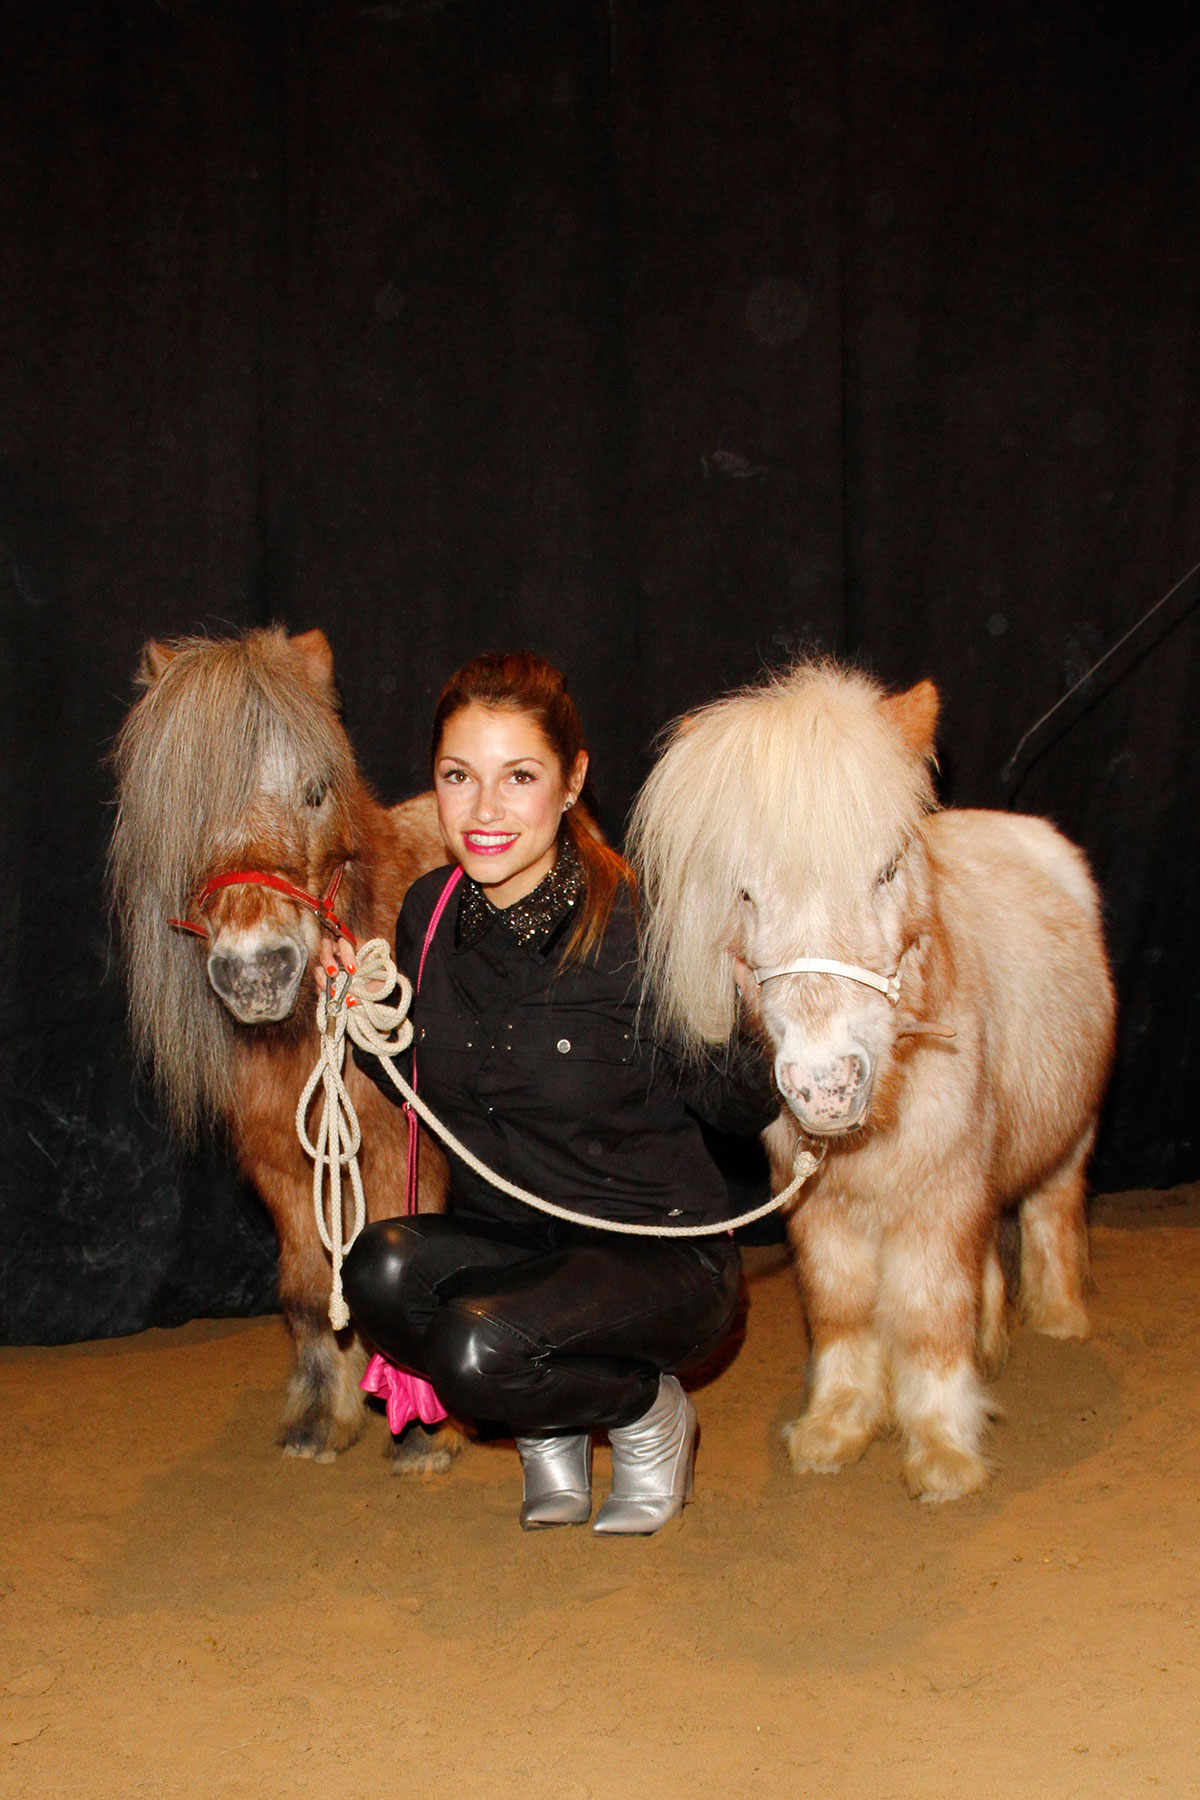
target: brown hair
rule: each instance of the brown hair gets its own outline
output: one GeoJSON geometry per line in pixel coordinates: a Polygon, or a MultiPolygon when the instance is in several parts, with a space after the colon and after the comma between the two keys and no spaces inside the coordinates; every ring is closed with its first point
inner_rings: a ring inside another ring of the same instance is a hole
{"type": "MultiPolygon", "coordinates": [[[[565,783],[584,744],[582,725],[564,676],[548,661],[530,652],[482,654],[455,672],[442,689],[435,710],[431,746],[431,765],[435,762],[446,724],[458,712],[471,704],[523,714],[534,720],[557,759],[565,783]]],[[[603,938],[621,884],[633,898],[636,894],[634,871],[622,856],[604,842],[590,809],[581,802],[565,814],[563,823],[578,853],[584,876],[584,904],[564,951],[563,963],[580,962],[595,954],[603,938]]]]}

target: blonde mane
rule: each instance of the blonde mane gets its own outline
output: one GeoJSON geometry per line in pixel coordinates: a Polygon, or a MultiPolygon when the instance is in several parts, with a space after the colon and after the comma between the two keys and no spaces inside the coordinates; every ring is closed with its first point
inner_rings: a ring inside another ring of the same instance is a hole
{"type": "MultiPolygon", "coordinates": [[[[230,867],[251,842],[262,856],[262,818],[252,816],[260,794],[269,792],[280,820],[303,810],[306,783],[326,783],[335,808],[349,818],[360,781],[347,738],[331,701],[299,673],[284,631],[276,626],[232,640],[180,639],[167,646],[172,658],[131,709],[112,753],[118,779],[118,809],[109,858],[110,894],[122,937],[134,1045],[161,1085],[175,1128],[191,1139],[205,1120],[226,1114],[231,1101],[235,1026],[208,983],[205,954],[195,939],[168,926],[167,918],[187,916],[197,889],[213,868],[230,867]]],[[[290,835],[280,829],[282,852],[290,835]]]]}
{"type": "Polygon", "coordinates": [[[647,985],[655,997],[660,1022],[692,1055],[728,1040],[735,1025],[735,990],[728,953],[740,892],[765,880],[799,895],[819,883],[832,889],[887,861],[913,834],[934,802],[929,770],[885,711],[883,690],[868,677],[827,662],[805,661],[763,684],[737,691],[676,722],[633,810],[628,843],[642,888],[646,916],[643,949],[647,985]]]}

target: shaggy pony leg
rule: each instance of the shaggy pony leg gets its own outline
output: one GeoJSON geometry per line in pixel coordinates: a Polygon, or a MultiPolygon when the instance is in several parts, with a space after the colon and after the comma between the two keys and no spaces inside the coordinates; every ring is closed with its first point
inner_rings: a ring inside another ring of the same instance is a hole
{"type": "Polygon", "coordinates": [[[785,1425],[781,1433],[794,1471],[833,1474],[860,1458],[883,1426],[887,1415],[886,1363],[882,1347],[872,1334],[865,1332],[835,1340],[814,1350],[811,1363],[809,1399],[803,1416],[785,1425]]]}
{"type": "Polygon", "coordinates": [[[994,1380],[1005,1367],[1009,1346],[1008,1312],[1006,1284],[997,1241],[994,1237],[989,1244],[984,1262],[978,1340],[978,1355],[980,1370],[985,1380],[994,1380]]]}
{"type": "Polygon", "coordinates": [[[400,1476],[446,1473],[466,1445],[460,1429],[449,1421],[427,1428],[418,1421],[413,1421],[400,1436],[393,1438],[390,1451],[392,1474],[400,1476]]]}
{"type": "MultiPolygon", "coordinates": [[[[365,1398],[357,1386],[366,1362],[365,1351],[350,1329],[334,1336],[327,1313],[331,1269],[314,1227],[310,1193],[286,1166],[282,1169],[263,1158],[254,1167],[245,1153],[241,1159],[270,1209],[280,1243],[279,1291],[282,1310],[294,1343],[296,1360],[289,1382],[278,1440],[286,1453],[328,1463],[360,1437],[365,1422],[365,1398]]],[[[294,1141],[285,1146],[290,1155],[294,1141]]]]}
{"type": "Polygon", "coordinates": [[[905,1440],[903,1474],[912,1497],[934,1502],[960,1498],[983,1487],[990,1473],[981,1449],[991,1409],[974,1361],[982,1327],[994,1338],[995,1316],[982,1317],[981,1293],[990,1287],[994,1306],[999,1265],[994,1236],[968,1231],[956,1240],[947,1234],[939,1240],[923,1231],[917,1214],[910,1229],[886,1242],[880,1305],[881,1322],[892,1347],[892,1390],[895,1418],[905,1440]]]}
{"type": "Polygon", "coordinates": [[[358,1386],[367,1359],[359,1340],[348,1333],[344,1348],[328,1327],[305,1315],[287,1319],[296,1347],[296,1362],[289,1381],[283,1417],[277,1440],[287,1454],[329,1464],[360,1437],[365,1421],[364,1398],[358,1386]]]}
{"type": "Polygon", "coordinates": [[[963,1497],[983,1487],[990,1471],[980,1451],[990,1412],[988,1400],[977,1373],[969,1361],[960,1362],[943,1371],[928,1367],[910,1355],[896,1354],[893,1365],[893,1382],[896,1417],[904,1432],[906,1445],[903,1473],[911,1495],[926,1502],[943,1502],[963,1497]]]}
{"type": "Polygon", "coordinates": [[[858,1460],[885,1423],[888,1409],[886,1359],[872,1324],[879,1277],[877,1248],[873,1240],[848,1224],[837,1203],[818,1196],[794,1213],[789,1223],[812,1346],[807,1403],[802,1416],[784,1426],[782,1436],[796,1472],[838,1473],[844,1465],[858,1460]]]}
{"type": "Polygon", "coordinates": [[[1084,1169],[1094,1133],[1090,1127],[1064,1164],[1022,1201],[1020,1208],[1021,1246],[1020,1304],[1023,1317],[1033,1329],[1056,1338],[1085,1338],[1091,1331],[1083,1297],[1089,1270],[1084,1169]]]}

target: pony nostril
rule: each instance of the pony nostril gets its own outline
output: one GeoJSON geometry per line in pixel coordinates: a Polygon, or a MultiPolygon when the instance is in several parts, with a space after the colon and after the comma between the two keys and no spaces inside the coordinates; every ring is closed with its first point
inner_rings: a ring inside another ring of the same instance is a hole
{"type": "Polygon", "coordinates": [[[268,981],[272,981],[279,985],[284,985],[294,977],[301,961],[301,953],[295,945],[288,944],[268,951],[260,952],[254,960],[260,975],[268,981]]]}
{"type": "Polygon", "coordinates": [[[803,1086],[803,1075],[794,1065],[781,1064],[777,1066],[777,1084],[785,1094],[795,1098],[807,1098],[808,1095],[803,1086]]]}
{"type": "Polygon", "coordinates": [[[235,959],[227,955],[214,954],[208,958],[208,970],[210,981],[217,993],[223,997],[231,997],[234,986],[234,973],[235,959]]]}

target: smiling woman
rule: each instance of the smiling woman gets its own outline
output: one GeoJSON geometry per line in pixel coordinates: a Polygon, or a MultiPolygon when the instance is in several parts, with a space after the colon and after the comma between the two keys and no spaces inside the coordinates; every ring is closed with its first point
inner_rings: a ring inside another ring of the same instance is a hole
{"type": "MultiPolygon", "coordinates": [[[[418,990],[412,1007],[422,1096],[477,1159],[585,1218],[651,1224],[719,1223],[728,1216],[727,1194],[687,1105],[731,1129],[758,1130],[776,1113],[766,1062],[755,1053],[681,1083],[679,1064],[640,1030],[634,883],[628,864],[600,840],[580,800],[589,762],[565,679],[540,657],[516,654],[477,658],[446,684],[435,715],[432,761],[440,824],[455,871],[436,871],[414,884],[397,925],[396,962],[418,990]]],[[[449,1215],[386,1220],[364,1230],[344,1265],[345,1292],[360,1327],[396,1365],[429,1380],[457,1413],[503,1424],[516,1436],[524,1471],[523,1527],[586,1522],[591,1512],[591,1432],[607,1428],[613,1451],[613,1488],[593,1527],[600,1534],[650,1534],[679,1513],[690,1494],[697,1415],[673,1373],[709,1351],[729,1327],[738,1299],[738,1249],[726,1232],[702,1239],[615,1238],[589,1226],[548,1219],[495,1191],[470,1165],[452,1156],[449,1215]]],[[[389,1098],[396,1092],[370,1057],[360,1057],[389,1098]]]]}
{"type": "Polygon", "coordinates": [[[576,802],[587,772],[587,752],[579,750],[565,779],[556,754],[533,718],[525,713],[499,712],[474,702],[452,716],[443,729],[433,771],[440,823],[449,850],[494,906],[505,908],[532,892],[554,866],[562,815],[576,802]]]}

